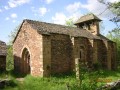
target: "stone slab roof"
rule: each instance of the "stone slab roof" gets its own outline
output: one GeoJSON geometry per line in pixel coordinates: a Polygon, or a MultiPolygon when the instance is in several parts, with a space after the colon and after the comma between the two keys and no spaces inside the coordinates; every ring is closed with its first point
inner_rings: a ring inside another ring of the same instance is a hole
{"type": "Polygon", "coordinates": [[[102,20],[98,18],[98,17],[91,13],[92,14],[88,14],[81,17],[75,22],[75,25],[78,24],[88,21],[92,20],[96,20],[100,21],[102,20]]]}
{"type": "Polygon", "coordinates": [[[62,25],[54,24],[43,22],[36,21],[30,20],[26,20],[31,26],[41,34],[49,34],[49,35],[53,33],[59,34],[63,34],[68,35],[75,37],[84,37],[92,39],[94,38],[98,39],[100,38],[90,33],[89,31],[85,30],[75,27],[71,27],[62,25]]]}
{"type": "Polygon", "coordinates": [[[0,42],[0,56],[6,56],[7,52],[7,47],[5,42],[1,41],[0,42]]]}
{"type": "MultiPolygon", "coordinates": [[[[44,34],[49,35],[54,33],[57,34],[62,34],[71,36],[76,37],[83,37],[91,39],[95,39],[106,40],[110,40],[101,35],[97,36],[98,35],[92,35],[94,34],[90,33],[90,31],[82,29],[75,27],[73,27],[61,25],[49,23],[37,21],[25,19],[21,25],[21,27],[23,23],[26,22],[34,29],[38,31],[39,34],[44,34]]],[[[13,44],[15,40],[17,36],[17,35],[16,36],[13,42],[13,44]]],[[[20,28],[18,32],[17,34],[18,34],[20,30],[20,28]]]]}

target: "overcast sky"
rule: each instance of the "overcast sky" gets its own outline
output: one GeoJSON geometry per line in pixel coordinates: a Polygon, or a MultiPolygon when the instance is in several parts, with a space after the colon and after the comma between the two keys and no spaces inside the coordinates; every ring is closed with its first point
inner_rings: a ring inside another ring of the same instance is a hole
{"type": "MultiPolygon", "coordinates": [[[[70,19],[68,18],[74,18],[72,19],[76,20],[81,16],[91,12],[95,14],[100,18],[103,20],[103,25],[105,28],[103,32],[104,33],[106,34],[108,31],[112,30],[115,26],[116,25],[108,20],[110,18],[109,15],[111,12],[108,10],[107,10],[102,14],[100,16],[100,13],[104,11],[106,7],[102,4],[101,4],[96,0],[0,0],[0,40],[4,41],[7,43],[9,40],[8,34],[9,36],[12,30],[13,32],[15,28],[21,23],[22,23],[23,19],[28,19],[37,20],[45,22],[60,24],[64,25],[66,20],[70,19]]],[[[120,1],[120,0],[107,0],[111,2],[120,1]]]]}

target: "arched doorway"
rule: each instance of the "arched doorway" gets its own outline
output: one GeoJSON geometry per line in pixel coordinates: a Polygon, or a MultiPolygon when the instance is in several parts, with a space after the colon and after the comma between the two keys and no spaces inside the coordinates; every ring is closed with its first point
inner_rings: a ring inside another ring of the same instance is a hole
{"type": "Polygon", "coordinates": [[[27,48],[24,48],[24,49],[22,53],[22,66],[21,64],[22,68],[22,73],[25,74],[30,74],[30,56],[29,52],[27,48]]]}

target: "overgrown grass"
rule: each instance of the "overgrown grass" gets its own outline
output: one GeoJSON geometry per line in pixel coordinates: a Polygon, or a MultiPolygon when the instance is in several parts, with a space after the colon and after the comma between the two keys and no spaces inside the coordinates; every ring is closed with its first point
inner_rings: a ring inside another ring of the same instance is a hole
{"type": "Polygon", "coordinates": [[[84,76],[84,79],[82,84],[80,88],[79,83],[76,79],[75,76],[75,74],[59,75],[55,75],[48,78],[34,77],[30,75],[28,75],[25,77],[23,82],[21,82],[14,79],[16,78],[12,73],[12,75],[9,73],[5,73],[0,75],[1,78],[5,78],[4,76],[7,74],[8,77],[12,79],[13,86],[7,86],[2,90],[94,90],[104,84],[110,82],[117,80],[120,78],[120,71],[111,71],[105,70],[101,70],[98,72],[94,71],[89,73],[90,74],[86,73],[84,76]],[[14,85],[15,83],[15,87],[14,85]]]}

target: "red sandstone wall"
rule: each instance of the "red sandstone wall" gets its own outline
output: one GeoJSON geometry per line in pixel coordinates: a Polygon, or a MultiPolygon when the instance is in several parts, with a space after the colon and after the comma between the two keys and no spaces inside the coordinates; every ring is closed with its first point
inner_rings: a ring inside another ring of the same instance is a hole
{"type": "MultiPolygon", "coordinates": [[[[82,48],[84,55],[83,53],[84,61],[88,63],[86,64],[90,67],[91,67],[93,62],[94,62],[94,58],[97,61],[102,62],[102,66],[105,67],[107,66],[108,55],[105,44],[103,41],[97,40],[91,40],[86,38],[80,37],[71,37],[67,35],[57,34],[45,35],[41,35],[37,33],[37,31],[32,29],[28,23],[24,22],[24,23],[13,45],[14,59],[15,70],[22,73],[23,72],[23,68],[21,64],[22,52],[24,48],[27,48],[30,54],[30,64],[31,74],[39,76],[39,75],[44,76],[48,76],[51,74],[68,72],[72,70],[75,70],[75,60],[76,58],[80,58],[80,51],[82,48]]],[[[113,49],[110,49],[110,53],[113,54],[113,58],[115,57],[115,45],[110,44],[112,45],[110,45],[111,48],[114,47],[113,49]]],[[[112,58],[112,62],[114,62],[113,60],[112,58]]],[[[114,65],[111,66],[115,66],[115,63],[114,65]]]]}
{"type": "Polygon", "coordinates": [[[108,63],[107,59],[108,55],[107,57],[107,48],[105,44],[102,40],[96,40],[97,44],[97,57],[98,55],[97,61],[101,63],[102,67],[103,68],[107,69],[107,61],[108,63]]]}
{"type": "Polygon", "coordinates": [[[91,65],[93,61],[93,48],[92,48],[92,45],[91,42],[87,38],[83,38],[83,37],[76,38],[74,39],[74,55],[75,55],[75,60],[76,58],[79,58],[81,62],[83,62],[83,63],[87,63],[88,66],[91,67],[91,65]],[[80,58],[80,52],[81,52],[81,58],[80,58]],[[81,51],[82,51],[82,52],[81,51]]]}
{"type": "Polygon", "coordinates": [[[51,37],[51,72],[52,74],[56,73],[60,73],[69,72],[71,71],[71,65],[73,62],[73,48],[72,43],[70,37],[66,35],[52,34],[51,37]]]}
{"type": "Polygon", "coordinates": [[[30,71],[31,69],[30,73],[33,75],[38,75],[36,76],[41,75],[42,77],[43,73],[43,59],[41,58],[42,54],[42,36],[37,33],[37,31],[32,29],[30,25],[26,22],[24,22],[20,31],[14,43],[13,42],[13,47],[14,61],[15,71],[21,72],[21,73],[23,72],[23,68],[21,64],[22,52],[24,48],[27,48],[30,54],[30,71]]]}

